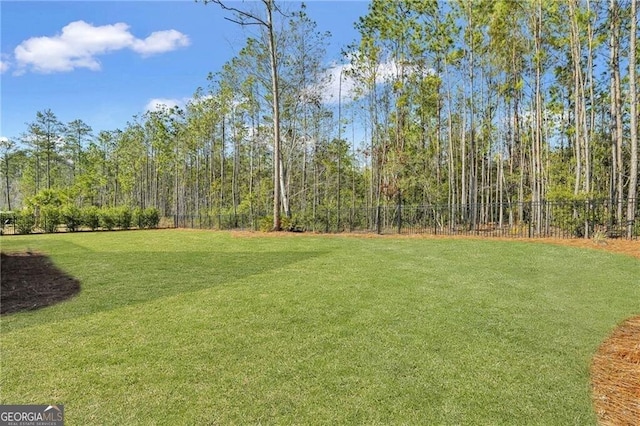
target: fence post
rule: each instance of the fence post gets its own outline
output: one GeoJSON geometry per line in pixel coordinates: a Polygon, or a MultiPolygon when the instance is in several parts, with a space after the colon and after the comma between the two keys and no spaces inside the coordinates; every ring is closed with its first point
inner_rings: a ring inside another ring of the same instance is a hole
{"type": "Polygon", "coordinates": [[[528,228],[528,238],[532,238],[532,226],[533,208],[532,210],[533,204],[532,206],[533,202],[531,200],[529,203],[529,209],[528,228]]]}
{"type": "Polygon", "coordinates": [[[587,239],[589,238],[589,221],[591,217],[591,213],[590,204],[589,200],[585,200],[585,204],[584,209],[585,207],[584,218],[584,238],[587,239]]]}
{"type": "Polygon", "coordinates": [[[376,216],[376,228],[377,234],[381,234],[381,207],[378,203],[377,207],[376,216]]]}
{"type": "Polygon", "coordinates": [[[329,233],[330,227],[330,210],[328,206],[327,208],[327,215],[326,222],[325,233],[329,233]]]}

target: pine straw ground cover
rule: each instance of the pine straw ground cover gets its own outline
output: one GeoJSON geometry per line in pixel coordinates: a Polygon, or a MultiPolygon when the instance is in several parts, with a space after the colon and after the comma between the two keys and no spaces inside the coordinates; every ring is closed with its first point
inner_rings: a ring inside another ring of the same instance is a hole
{"type": "Polygon", "coordinates": [[[593,360],[591,371],[594,404],[598,420],[602,425],[640,425],[640,315],[623,322],[599,348],[593,360]]]}

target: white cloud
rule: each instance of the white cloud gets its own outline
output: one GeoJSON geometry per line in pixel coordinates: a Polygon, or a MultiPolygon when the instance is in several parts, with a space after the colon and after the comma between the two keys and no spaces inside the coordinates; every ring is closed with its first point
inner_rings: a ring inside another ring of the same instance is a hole
{"type": "Polygon", "coordinates": [[[25,40],[15,48],[14,53],[18,68],[17,74],[23,73],[27,70],[42,73],[65,72],[71,71],[77,68],[85,68],[96,71],[100,69],[100,63],[97,57],[117,50],[130,49],[145,56],[171,51],[189,45],[189,37],[175,30],[171,30],[155,32],[145,39],[138,39],[129,30],[129,25],[122,23],[118,23],[110,25],[97,26],[81,21],[74,21],[63,27],[61,33],[51,37],[35,37],[25,40]]]}
{"type": "MultiPolygon", "coordinates": [[[[355,90],[357,85],[354,79],[349,76],[349,72],[352,67],[351,64],[335,64],[327,70],[328,85],[321,89],[322,98],[322,102],[326,104],[338,104],[340,99],[343,103],[353,101],[355,97],[355,90]]],[[[423,76],[435,75],[435,70],[430,68],[424,69],[418,66],[405,65],[404,69],[401,71],[396,62],[385,62],[377,66],[376,73],[376,84],[381,84],[392,80],[398,77],[402,71],[407,75],[421,72],[423,76]]],[[[307,90],[319,90],[313,87],[307,90]]]]}
{"type": "Polygon", "coordinates": [[[152,33],[150,36],[143,40],[135,40],[132,46],[133,50],[145,56],[161,53],[177,49],[179,47],[186,47],[190,44],[189,37],[175,30],[168,30],[166,31],[160,31],[152,33]]]}
{"type": "Polygon", "coordinates": [[[4,72],[8,71],[12,64],[11,65],[10,59],[11,59],[10,55],[1,52],[0,57],[0,74],[4,73],[4,72]]]}
{"type": "Polygon", "coordinates": [[[348,72],[351,67],[351,64],[335,64],[327,70],[328,83],[326,87],[321,90],[322,102],[326,104],[337,104],[340,102],[349,102],[353,100],[354,96],[354,90],[356,85],[353,79],[349,77],[348,72]]]}
{"type": "Polygon", "coordinates": [[[184,99],[160,98],[153,98],[147,102],[145,107],[145,111],[159,111],[165,108],[170,108],[178,106],[179,107],[183,107],[185,103],[184,99]]]}
{"type": "MultiPolygon", "coordinates": [[[[343,102],[350,102],[354,100],[355,94],[355,90],[357,86],[356,82],[353,78],[349,76],[349,72],[352,68],[352,64],[335,64],[327,70],[327,74],[329,81],[328,86],[322,91],[322,101],[327,104],[338,104],[340,99],[343,102]]],[[[376,72],[376,83],[380,84],[396,75],[397,68],[394,63],[384,63],[378,65],[376,72]]]]}

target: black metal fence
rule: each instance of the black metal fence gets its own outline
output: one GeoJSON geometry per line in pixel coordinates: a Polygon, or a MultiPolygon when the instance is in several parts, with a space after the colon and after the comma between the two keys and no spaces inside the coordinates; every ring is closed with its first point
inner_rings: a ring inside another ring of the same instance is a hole
{"type": "MultiPolygon", "coordinates": [[[[608,200],[593,200],[573,201],[556,201],[501,203],[457,204],[433,204],[417,206],[395,205],[336,209],[321,207],[282,218],[282,227],[286,230],[302,232],[337,233],[343,232],[360,233],[396,234],[465,235],[494,237],[533,238],[626,238],[637,239],[640,235],[640,200],[636,200],[633,218],[627,221],[627,204],[608,200]]],[[[165,217],[160,222],[160,227],[230,230],[271,230],[273,219],[268,212],[257,212],[242,214],[203,213],[196,215],[165,217]]],[[[14,213],[0,212],[0,233],[9,234],[22,233],[19,224],[19,216],[14,213]]],[[[29,232],[65,232],[66,226],[54,224],[51,230],[37,218],[32,218],[36,228],[29,232]]]]}
{"type": "MultiPolygon", "coordinates": [[[[283,228],[294,231],[305,232],[336,233],[342,232],[392,234],[473,235],[477,236],[527,238],[590,238],[594,237],[611,238],[638,238],[640,234],[640,206],[635,201],[635,215],[630,220],[626,219],[627,203],[622,204],[611,200],[585,200],[581,201],[555,201],[469,204],[436,204],[416,206],[388,206],[345,208],[339,211],[334,208],[318,208],[314,211],[307,211],[283,218],[283,228]]],[[[173,227],[185,228],[232,230],[270,230],[272,220],[268,213],[238,214],[203,214],[173,217],[173,227]]]]}

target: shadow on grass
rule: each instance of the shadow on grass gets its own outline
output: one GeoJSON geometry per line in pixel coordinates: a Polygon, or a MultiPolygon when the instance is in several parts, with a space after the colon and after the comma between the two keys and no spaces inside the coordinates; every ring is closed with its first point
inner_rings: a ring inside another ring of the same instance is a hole
{"type": "Polygon", "coordinates": [[[0,314],[4,315],[24,311],[34,310],[49,306],[71,298],[80,292],[80,282],[62,271],[52,264],[48,257],[40,254],[22,253],[7,254],[1,253],[0,258],[1,277],[0,300],[0,314]]]}
{"type": "Polygon", "coordinates": [[[143,303],[157,299],[229,284],[249,276],[280,268],[321,255],[322,252],[279,251],[275,252],[121,252],[88,252],[66,259],[58,259],[65,270],[79,278],[82,283],[82,293],[70,303],[59,306],[52,310],[43,311],[37,315],[25,316],[3,324],[3,331],[7,331],[63,319],[70,319],[76,317],[143,303]]]}

